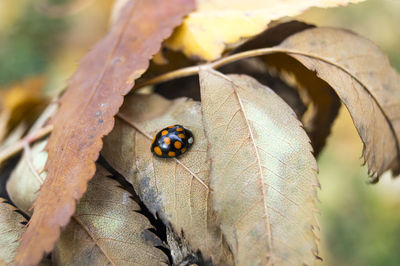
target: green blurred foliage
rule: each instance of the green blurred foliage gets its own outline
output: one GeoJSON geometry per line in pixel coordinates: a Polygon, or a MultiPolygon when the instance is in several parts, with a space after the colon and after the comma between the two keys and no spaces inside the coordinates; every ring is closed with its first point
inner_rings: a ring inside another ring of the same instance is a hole
{"type": "Polygon", "coordinates": [[[393,66],[400,71],[400,54],[399,50],[400,46],[400,17],[400,0],[368,0],[358,4],[352,4],[348,6],[328,9],[312,9],[298,17],[302,20],[321,26],[332,26],[339,27],[351,30],[370,39],[383,49],[389,56],[393,66]]]}
{"type": "Polygon", "coordinates": [[[328,141],[328,145],[321,155],[318,161],[320,172],[319,177],[322,189],[319,193],[321,214],[319,218],[321,226],[321,255],[325,261],[320,265],[357,265],[361,266],[390,265],[400,265],[400,215],[400,179],[391,179],[389,174],[385,174],[378,184],[370,184],[368,180],[367,167],[361,165],[363,161],[360,157],[362,149],[362,145],[346,109],[342,108],[338,119],[335,123],[331,136],[328,141]]]}
{"type": "Polygon", "coordinates": [[[28,76],[35,75],[43,72],[49,63],[51,63],[51,57],[56,50],[60,42],[60,38],[67,28],[67,24],[61,18],[51,18],[44,16],[37,11],[34,7],[33,2],[24,6],[17,20],[13,23],[11,28],[7,29],[6,33],[0,35],[0,87],[4,87],[8,84],[23,80],[28,76]]]}

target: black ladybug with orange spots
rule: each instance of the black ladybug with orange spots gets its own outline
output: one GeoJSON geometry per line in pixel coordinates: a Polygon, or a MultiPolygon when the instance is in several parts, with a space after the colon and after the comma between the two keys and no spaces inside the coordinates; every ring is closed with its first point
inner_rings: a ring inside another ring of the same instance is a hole
{"type": "Polygon", "coordinates": [[[193,143],[194,140],[192,132],[180,125],[172,125],[163,129],[159,132],[157,134],[154,138],[151,147],[151,152],[155,154],[158,157],[165,158],[169,158],[176,157],[186,152],[190,147],[193,143]]]}

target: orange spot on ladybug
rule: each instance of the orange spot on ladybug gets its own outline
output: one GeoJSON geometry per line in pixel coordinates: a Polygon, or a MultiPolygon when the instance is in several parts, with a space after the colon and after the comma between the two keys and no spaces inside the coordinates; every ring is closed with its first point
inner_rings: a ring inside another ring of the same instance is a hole
{"type": "Polygon", "coordinates": [[[186,148],[182,148],[181,151],[182,155],[186,150],[186,148]]]}
{"type": "Polygon", "coordinates": [[[157,155],[161,156],[162,155],[162,151],[161,151],[160,147],[156,146],[155,148],[154,146],[154,151],[157,155]]]}
{"type": "Polygon", "coordinates": [[[154,143],[156,139],[156,137],[155,135],[152,141],[152,143],[154,143]]]}
{"type": "Polygon", "coordinates": [[[163,136],[168,134],[168,131],[167,130],[163,130],[161,133],[162,137],[163,136]]]}
{"type": "Polygon", "coordinates": [[[163,142],[164,140],[164,144],[165,142],[168,146],[170,143],[170,139],[171,138],[168,137],[164,138],[163,142]]]}
{"type": "Polygon", "coordinates": [[[168,156],[170,157],[174,157],[175,156],[175,152],[170,151],[169,153],[168,151],[168,156]]]}
{"type": "Polygon", "coordinates": [[[174,128],[175,126],[176,125],[172,125],[167,128],[174,128]]]}
{"type": "Polygon", "coordinates": [[[181,133],[177,135],[179,136],[178,137],[182,139],[185,139],[185,134],[181,133]]]}
{"type": "Polygon", "coordinates": [[[181,142],[177,141],[174,142],[174,146],[176,149],[180,149],[182,145],[181,142]]]}
{"type": "Polygon", "coordinates": [[[183,131],[183,128],[178,128],[175,130],[179,131],[183,131]]]}

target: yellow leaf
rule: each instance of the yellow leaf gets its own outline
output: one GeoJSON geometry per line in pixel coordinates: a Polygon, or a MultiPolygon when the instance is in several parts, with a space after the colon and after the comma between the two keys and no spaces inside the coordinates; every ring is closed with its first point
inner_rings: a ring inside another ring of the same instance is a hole
{"type": "Polygon", "coordinates": [[[5,90],[0,90],[0,113],[8,113],[9,116],[6,127],[6,134],[13,129],[23,121],[32,122],[36,116],[42,109],[42,108],[47,101],[42,93],[42,89],[45,84],[45,78],[42,76],[36,76],[19,83],[15,84],[5,90]]]}
{"type": "Polygon", "coordinates": [[[364,0],[310,0],[306,1],[290,0],[249,0],[245,1],[241,0],[198,0],[198,6],[197,11],[193,12],[189,15],[166,43],[166,46],[174,50],[181,50],[188,56],[210,61],[219,58],[227,46],[237,43],[243,39],[249,38],[265,30],[270,22],[288,16],[297,16],[306,10],[311,7],[319,7],[324,8],[345,5],[349,3],[357,3],[364,0]]]}

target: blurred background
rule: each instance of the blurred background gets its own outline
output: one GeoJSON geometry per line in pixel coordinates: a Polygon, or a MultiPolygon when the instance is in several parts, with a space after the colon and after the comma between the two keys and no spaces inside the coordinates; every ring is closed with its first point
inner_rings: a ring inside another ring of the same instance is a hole
{"type": "MultiPolygon", "coordinates": [[[[50,99],[67,86],[67,80],[76,68],[79,60],[91,46],[104,36],[108,28],[110,12],[113,1],[106,0],[0,0],[0,144],[4,136],[5,128],[12,129],[17,138],[29,125],[29,116],[33,110],[40,111],[50,99]],[[24,126],[19,125],[20,116],[28,118],[24,126]]],[[[324,260],[323,265],[400,265],[400,178],[394,179],[386,173],[377,185],[369,185],[366,166],[361,166],[362,145],[346,109],[342,108],[326,147],[319,159],[320,179],[322,189],[319,193],[321,213],[318,217],[321,225],[321,255],[324,260]]],[[[381,47],[389,56],[393,66],[400,72],[400,0],[370,0],[363,3],[346,7],[327,9],[311,9],[298,18],[303,21],[319,25],[344,27],[369,38],[381,47]]]]}

